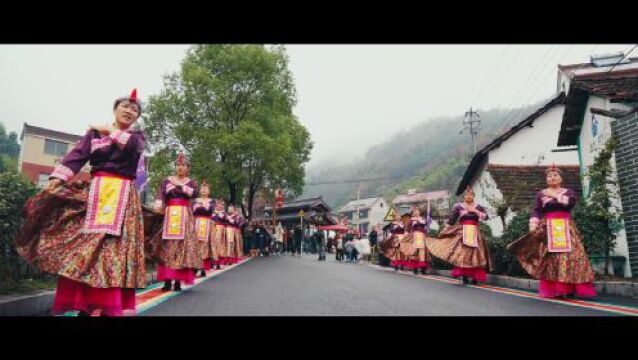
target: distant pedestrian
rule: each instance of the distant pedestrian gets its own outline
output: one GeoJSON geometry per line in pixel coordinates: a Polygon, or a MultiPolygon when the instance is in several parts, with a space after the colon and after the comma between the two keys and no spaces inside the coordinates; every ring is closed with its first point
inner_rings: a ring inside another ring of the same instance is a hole
{"type": "Polygon", "coordinates": [[[336,237],[336,252],[335,259],[338,261],[343,261],[343,239],[341,234],[337,234],[336,237]]]}

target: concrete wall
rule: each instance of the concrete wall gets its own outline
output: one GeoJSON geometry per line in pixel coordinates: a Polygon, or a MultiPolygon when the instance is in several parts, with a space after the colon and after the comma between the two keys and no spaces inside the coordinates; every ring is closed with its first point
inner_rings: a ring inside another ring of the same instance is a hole
{"type": "Polygon", "coordinates": [[[552,152],[552,150],[558,149],[557,142],[564,110],[564,105],[556,105],[534,121],[533,127],[526,127],[520,130],[496,148],[489,153],[489,160],[491,164],[514,165],[542,165],[554,163],[558,165],[568,165],[578,164],[578,156],[576,151],[566,152],[552,152]]]}

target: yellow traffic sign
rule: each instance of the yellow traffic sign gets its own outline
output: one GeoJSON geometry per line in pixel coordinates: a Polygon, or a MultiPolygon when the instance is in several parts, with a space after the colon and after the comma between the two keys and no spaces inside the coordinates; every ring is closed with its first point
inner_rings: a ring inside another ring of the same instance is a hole
{"type": "Polygon", "coordinates": [[[304,216],[304,212],[302,209],[299,213],[299,216],[302,217],[304,216]]]}
{"type": "Polygon", "coordinates": [[[384,221],[394,221],[396,214],[396,209],[393,205],[388,211],[384,218],[384,221]]]}

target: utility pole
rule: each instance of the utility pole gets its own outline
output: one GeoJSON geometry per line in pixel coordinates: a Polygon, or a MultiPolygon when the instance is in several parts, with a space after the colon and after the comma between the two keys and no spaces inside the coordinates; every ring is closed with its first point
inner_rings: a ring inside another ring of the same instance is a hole
{"type": "Polygon", "coordinates": [[[472,141],[473,151],[472,155],[474,155],[477,151],[476,147],[477,145],[475,141],[475,137],[478,133],[480,126],[481,120],[478,112],[474,111],[470,107],[470,110],[466,112],[463,122],[464,128],[461,132],[469,129],[471,136],[472,141]]]}
{"type": "Polygon", "coordinates": [[[273,189],[273,230],[276,226],[276,222],[277,206],[277,190],[274,186],[273,189]]]}
{"type": "Polygon", "coordinates": [[[361,183],[358,183],[357,190],[357,211],[356,209],[357,216],[357,230],[361,235],[360,222],[360,202],[359,204],[360,199],[360,195],[361,183]]]}

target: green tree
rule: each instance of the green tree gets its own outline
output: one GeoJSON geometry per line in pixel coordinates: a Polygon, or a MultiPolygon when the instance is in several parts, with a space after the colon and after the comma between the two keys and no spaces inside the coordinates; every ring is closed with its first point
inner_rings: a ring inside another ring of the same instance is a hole
{"type": "Polygon", "coordinates": [[[509,221],[500,238],[494,238],[488,243],[494,264],[495,269],[495,273],[509,275],[527,275],[514,255],[506,249],[506,246],[529,232],[529,227],[530,209],[522,209],[509,221]]]}
{"type": "Polygon", "coordinates": [[[226,198],[229,202],[241,205],[245,216],[249,218],[255,194],[266,186],[283,185],[292,196],[301,193],[305,174],[304,165],[308,160],[312,144],[308,133],[291,112],[296,100],[296,92],[292,76],[288,68],[288,59],[284,46],[238,45],[198,45],[190,49],[182,63],[180,72],[166,75],[162,92],[150,98],[143,124],[153,156],[150,163],[151,184],[156,186],[160,178],[169,173],[178,148],[184,149],[191,158],[191,172],[196,179],[206,178],[211,185],[212,195],[226,198]]]}
{"type": "Polygon", "coordinates": [[[17,141],[17,134],[14,132],[7,134],[4,124],[0,123],[0,154],[4,155],[8,155],[11,157],[17,157],[20,151],[20,147],[17,141]]]}
{"type": "Polygon", "coordinates": [[[618,142],[612,137],[587,169],[590,180],[590,197],[578,205],[574,212],[574,220],[582,236],[584,245],[589,254],[603,254],[605,258],[605,275],[609,275],[608,271],[611,253],[615,247],[617,233],[622,225],[622,217],[620,209],[613,205],[612,199],[618,197],[618,185],[614,175],[611,159],[618,142]]]}
{"type": "Polygon", "coordinates": [[[19,278],[18,270],[26,265],[18,255],[15,250],[13,241],[23,221],[22,214],[22,208],[27,199],[35,194],[36,189],[27,178],[26,179],[21,175],[6,172],[0,174],[0,210],[0,248],[0,290],[4,290],[14,288],[19,278]]]}
{"type": "Polygon", "coordinates": [[[17,172],[17,159],[20,149],[20,147],[17,141],[17,134],[14,132],[7,134],[4,124],[0,123],[0,172],[9,171],[13,172],[17,172]]]}

